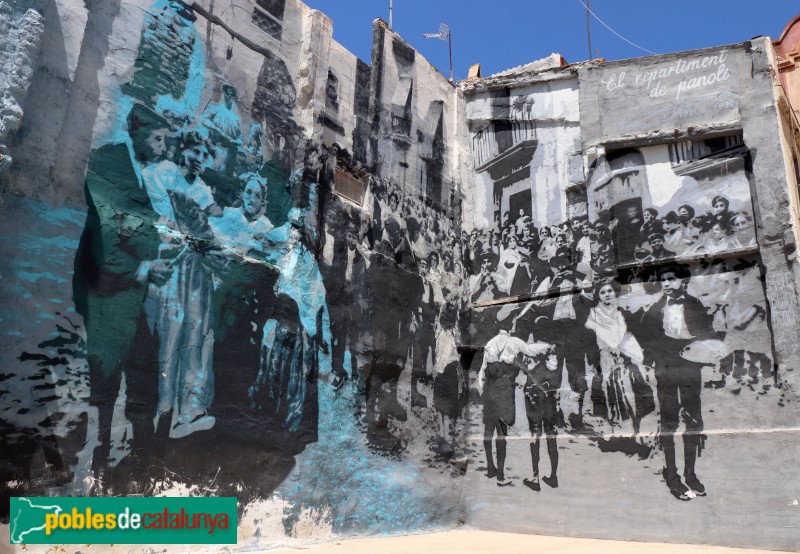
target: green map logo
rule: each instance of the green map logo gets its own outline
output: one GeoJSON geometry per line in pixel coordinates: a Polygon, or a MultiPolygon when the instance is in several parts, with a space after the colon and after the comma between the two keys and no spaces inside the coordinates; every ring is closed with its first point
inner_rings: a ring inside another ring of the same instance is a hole
{"type": "Polygon", "coordinates": [[[237,501],[234,497],[214,498],[117,498],[79,498],[13,497],[10,503],[10,543],[15,544],[237,544],[237,501]]]}

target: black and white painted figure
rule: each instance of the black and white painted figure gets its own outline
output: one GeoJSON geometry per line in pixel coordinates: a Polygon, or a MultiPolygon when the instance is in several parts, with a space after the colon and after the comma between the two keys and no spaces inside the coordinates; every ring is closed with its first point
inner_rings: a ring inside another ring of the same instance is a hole
{"type": "Polygon", "coordinates": [[[721,224],[726,227],[729,225],[731,218],[736,214],[730,211],[730,202],[728,198],[722,195],[717,195],[712,200],[712,212],[711,216],[713,221],[721,224]]]}
{"type": "Polygon", "coordinates": [[[756,239],[754,229],[753,220],[749,213],[745,211],[741,211],[732,216],[730,220],[730,228],[734,231],[737,241],[744,247],[750,248],[756,246],[756,239]]]}
{"type": "Polygon", "coordinates": [[[400,212],[400,200],[399,195],[393,191],[388,195],[388,207],[383,213],[381,244],[382,250],[384,254],[395,259],[399,263],[402,259],[403,250],[406,244],[404,224],[400,212]]]}
{"type": "Polygon", "coordinates": [[[675,252],[671,251],[664,247],[665,242],[665,238],[664,234],[658,232],[654,232],[648,235],[647,240],[650,247],[650,253],[645,257],[643,261],[660,260],[670,259],[675,257],[675,252]]]}
{"type": "Polygon", "coordinates": [[[723,385],[726,377],[731,377],[741,384],[753,385],[761,380],[768,386],[774,377],[773,371],[772,352],[769,344],[762,341],[754,341],[752,337],[762,337],[768,335],[766,304],[760,299],[754,298],[752,293],[759,285],[761,277],[758,265],[741,261],[733,267],[734,272],[720,275],[724,280],[719,285],[727,284],[717,302],[718,310],[715,321],[721,320],[725,330],[725,343],[730,353],[720,361],[720,371],[723,376],[723,385]]]}
{"type": "Polygon", "coordinates": [[[610,231],[606,225],[600,222],[595,222],[590,232],[591,261],[592,269],[595,273],[604,274],[611,270],[612,265],[615,261],[615,257],[612,245],[612,236],[610,231]]]}
{"type": "Polygon", "coordinates": [[[695,209],[691,205],[686,204],[679,206],[677,213],[679,219],[681,223],[684,227],[688,226],[689,222],[695,217],[695,209]]]}
{"type": "Polygon", "coordinates": [[[533,475],[531,479],[524,479],[523,483],[534,491],[540,491],[540,445],[542,432],[546,435],[547,450],[550,463],[550,475],[541,478],[549,487],[557,488],[559,484],[557,474],[559,459],[556,428],[559,408],[559,391],[562,379],[562,372],[558,364],[558,359],[552,346],[545,343],[535,343],[530,346],[531,350],[535,349],[539,353],[533,356],[523,353],[518,354],[518,362],[521,366],[526,377],[526,382],[523,389],[526,414],[532,438],[530,445],[533,475]]]}
{"type": "Polygon", "coordinates": [[[415,311],[411,324],[411,329],[413,356],[411,387],[411,405],[417,407],[427,407],[427,401],[425,396],[419,392],[418,384],[429,380],[428,360],[430,356],[434,365],[436,364],[436,347],[435,328],[437,321],[438,307],[444,301],[441,297],[441,288],[436,279],[440,276],[437,270],[438,262],[438,254],[432,252],[427,260],[420,260],[419,265],[422,296],[414,302],[415,311]]]}
{"type": "Polygon", "coordinates": [[[595,305],[590,311],[585,324],[586,328],[594,332],[599,353],[598,359],[597,376],[592,385],[593,396],[599,392],[602,401],[599,405],[595,402],[595,415],[602,415],[612,426],[612,434],[634,436],[638,434],[642,417],[654,411],[653,394],[647,379],[647,372],[643,365],[644,354],[637,340],[629,330],[630,313],[621,309],[618,302],[621,287],[615,280],[599,280],[594,287],[595,305]]]}
{"type": "Polygon", "coordinates": [[[507,486],[512,482],[505,477],[506,437],[515,421],[515,399],[516,379],[524,367],[518,363],[518,354],[525,354],[531,357],[535,357],[550,349],[550,345],[539,343],[529,344],[519,338],[511,336],[507,331],[501,330],[499,334],[492,338],[484,347],[482,364],[476,382],[476,386],[483,399],[484,446],[487,462],[487,477],[497,479],[498,486],[507,486]],[[493,454],[493,438],[496,449],[496,464],[493,454]]]}
{"type": "Polygon", "coordinates": [[[734,233],[729,227],[727,222],[723,224],[721,221],[717,221],[711,220],[710,228],[702,241],[698,241],[690,251],[694,254],[704,253],[707,254],[719,254],[728,251],[741,249],[742,247],[734,233]]]}
{"type": "Polygon", "coordinates": [[[684,228],[681,223],[680,219],[675,211],[670,211],[661,219],[661,223],[664,230],[665,239],[664,246],[668,250],[676,252],[677,255],[681,254],[685,248],[684,241],[684,228]]]}
{"type": "MultiPolygon", "coordinates": [[[[641,200],[637,199],[621,202],[612,209],[612,219],[609,225],[613,235],[616,248],[617,258],[620,263],[626,263],[633,260],[633,253],[639,242],[641,228],[643,224],[643,218],[641,210],[641,200]]],[[[616,177],[611,182],[616,182],[620,178],[616,177]]]]}
{"type": "Polygon", "coordinates": [[[401,374],[405,368],[411,346],[411,322],[422,297],[422,278],[415,273],[398,270],[394,260],[377,253],[370,260],[365,276],[366,287],[362,291],[362,299],[367,307],[364,334],[364,350],[362,354],[364,361],[365,389],[365,415],[368,442],[378,451],[396,453],[403,449],[402,440],[394,432],[389,420],[401,422],[407,421],[407,411],[398,398],[398,387],[401,374]],[[399,305],[409,306],[404,311],[395,309],[399,305]]]}
{"type": "Polygon", "coordinates": [[[143,167],[161,162],[166,150],[164,139],[169,127],[165,118],[136,103],[127,116],[130,143],[106,144],[90,153],[84,190],[90,207],[75,259],[73,294],[77,312],[84,317],[90,385],[89,403],[98,409],[99,443],[92,457],[92,468],[97,479],[108,466],[120,461],[110,456],[112,416],[124,374],[127,391],[125,414],[133,424],[133,450],[137,449],[146,435],[152,435],[152,414],[156,383],[132,366],[138,355],[145,357],[144,335],[153,338],[140,316],[148,285],[162,286],[172,277],[173,269],[166,260],[158,260],[161,240],[154,223],[160,216],[141,176],[143,167]]]}
{"type": "MultiPolygon", "coordinates": [[[[344,382],[349,374],[355,376],[359,376],[357,353],[360,343],[360,332],[358,323],[364,311],[356,285],[363,282],[367,263],[361,244],[361,226],[358,220],[348,219],[344,240],[334,240],[334,254],[331,266],[326,276],[327,280],[339,286],[329,286],[328,301],[331,317],[331,332],[333,337],[332,354],[332,372],[334,376],[333,386],[338,389],[344,382]],[[349,373],[346,364],[346,354],[349,353],[349,373]]],[[[356,378],[355,389],[363,393],[364,386],[363,379],[356,378]]]]}
{"type": "Polygon", "coordinates": [[[580,225],[579,236],[574,238],[574,246],[573,251],[575,266],[577,271],[589,277],[592,275],[592,265],[591,236],[590,238],[591,229],[587,218],[580,218],[580,225]]]}
{"type": "Polygon", "coordinates": [[[523,257],[518,248],[518,243],[515,235],[510,235],[506,241],[506,245],[501,253],[497,269],[495,273],[495,280],[500,291],[506,296],[521,292],[515,289],[515,284],[520,283],[517,277],[518,271],[521,278],[525,272],[524,268],[520,268],[520,265],[523,261],[523,257]]]}
{"type": "Polygon", "coordinates": [[[658,273],[663,294],[643,315],[641,328],[645,342],[644,347],[645,361],[653,363],[660,414],[660,440],[665,459],[662,474],[671,493],[680,500],[689,500],[695,496],[702,496],[706,494],[705,488],[695,473],[695,461],[704,443],[701,399],[702,383],[701,371],[703,363],[690,360],[689,350],[696,342],[719,339],[713,328],[713,318],[699,300],[686,291],[691,275],[685,266],[675,265],[662,268],[658,273]],[[684,481],[681,481],[676,462],[674,436],[682,419],[687,429],[683,435],[684,453],[684,481]]]}
{"type": "Polygon", "coordinates": [[[646,242],[652,233],[662,233],[663,235],[664,230],[658,217],[658,211],[652,207],[648,207],[643,212],[643,222],[640,231],[640,236],[639,243],[640,245],[646,242]]]}
{"type": "Polygon", "coordinates": [[[495,276],[495,272],[498,262],[498,257],[490,252],[484,253],[479,257],[480,268],[478,273],[469,277],[469,289],[471,300],[477,302],[492,300],[499,295],[499,290],[495,276]]]}
{"type": "Polygon", "coordinates": [[[585,276],[571,269],[570,261],[566,256],[557,255],[549,260],[554,276],[543,279],[537,292],[544,293],[553,289],[561,289],[561,293],[554,302],[546,303],[546,313],[542,314],[549,318],[548,322],[540,324],[537,338],[555,345],[560,367],[565,364],[571,390],[577,394],[577,411],[569,415],[570,424],[574,430],[579,431],[584,429],[583,411],[585,398],[588,388],[585,376],[587,358],[589,365],[595,366],[596,350],[594,337],[584,326],[591,304],[590,300],[583,294],[575,294],[570,290],[579,285],[585,276]]]}
{"type": "Polygon", "coordinates": [[[467,377],[458,354],[456,343],[457,339],[458,311],[455,303],[449,303],[443,306],[438,318],[435,333],[437,358],[435,366],[433,385],[433,407],[441,419],[440,427],[441,431],[438,453],[444,457],[452,457],[458,450],[459,431],[469,396],[467,377]]]}

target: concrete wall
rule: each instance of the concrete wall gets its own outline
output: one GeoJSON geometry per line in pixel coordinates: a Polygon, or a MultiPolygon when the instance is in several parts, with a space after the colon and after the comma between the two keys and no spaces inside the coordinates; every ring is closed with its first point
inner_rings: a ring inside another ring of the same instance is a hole
{"type": "Polygon", "coordinates": [[[381,20],[374,22],[372,60],[359,60],[332,39],[331,19],[295,0],[255,0],[223,6],[213,0],[108,3],[0,1],[0,23],[31,40],[2,42],[14,79],[3,79],[1,243],[5,324],[0,343],[0,494],[20,495],[205,494],[239,497],[241,545],[260,547],[346,535],[432,530],[467,523],[484,528],[616,538],[796,548],[795,410],[797,354],[795,233],[766,41],[623,62],[564,65],[559,55],[455,87],[381,20]]]}

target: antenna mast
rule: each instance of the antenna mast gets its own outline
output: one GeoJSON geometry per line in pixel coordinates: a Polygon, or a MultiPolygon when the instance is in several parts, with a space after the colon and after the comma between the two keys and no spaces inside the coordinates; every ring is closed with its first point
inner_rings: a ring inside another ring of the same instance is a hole
{"type": "Polygon", "coordinates": [[[423,38],[435,38],[448,43],[450,62],[450,79],[451,83],[454,83],[454,77],[452,55],[452,35],[449,26],[443,23],[440,26],[438,33],[427,33],[423,34],[423,38]]]}
{"type": "Polygon", "coordinates": [[[588,45],[589,56],[589,60],[592,61],[592,50],[590,30],[590,6],[591,0],[587,0],[586,9],[586,25],[588,45]]]}

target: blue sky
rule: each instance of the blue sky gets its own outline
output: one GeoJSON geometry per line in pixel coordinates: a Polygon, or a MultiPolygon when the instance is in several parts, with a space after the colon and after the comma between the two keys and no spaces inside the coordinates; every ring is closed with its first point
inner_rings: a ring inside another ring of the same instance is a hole
{"type": "MultiPolygon", "coordinates": [[[[560,53],[569,63],[588,59],[585,9],[579,0],[394,0],[393,28],[444,74],[449,74],[447,44],[434,39],[424,39],[421,33],[436,33],[441,23],[446,23],[452,28],[454,65],[456,80],[465,78],[470,65],[480,62],[484,76],[547,56],[553,52],[560,53]]],[[[591,0],[590,9],[619,34],[642,47],[660,54],[740,42],[762,35],[777,39],[785,26],[800,10],[798,0],[598,0],[591,0]]],[[[306,4],[327,14],[333,21],[335,39],[368,64],[371,56],[372,21],[379,16],[388,22],[389,0],[304,0],[306,4]]],[[[591,22],[592,50],[609,61],[649,55],[616,37],[592,17],[591,22]]]]}

